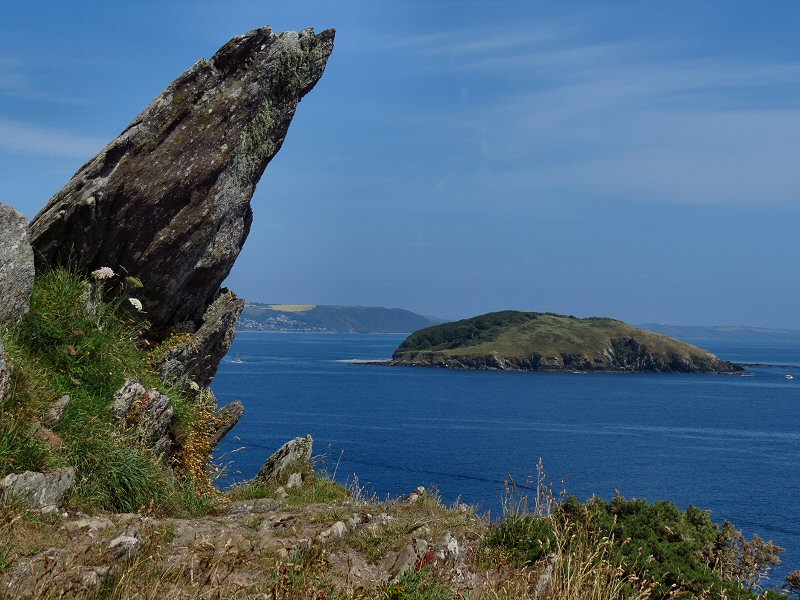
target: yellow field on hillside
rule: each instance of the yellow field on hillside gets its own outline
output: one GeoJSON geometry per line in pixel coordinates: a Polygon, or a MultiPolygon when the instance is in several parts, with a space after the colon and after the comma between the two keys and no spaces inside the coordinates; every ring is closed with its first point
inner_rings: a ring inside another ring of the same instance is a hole
{"type": "Polygon", "coordinates": [[[287,312],[307,312],[313,310],[317,305],[305,304],[272,304],[267,306],[273,310],[287,312]]]}

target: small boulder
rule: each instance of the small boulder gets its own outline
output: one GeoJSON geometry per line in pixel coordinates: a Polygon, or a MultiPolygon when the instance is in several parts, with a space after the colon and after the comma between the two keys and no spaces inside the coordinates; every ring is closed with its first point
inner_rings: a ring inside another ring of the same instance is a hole
{"type": "Polygon", "coordinates": [[[42,425],[47,428],[52,429],[56,427],[60,422],[64,411],[70,400],[70,395],[64,395],[55,401],[52,406],[51,409],[42,421],[42,425]]]}
{"type": "Polygon", "coordinates": [[[408,544],[395,554],[390,554],[381,561],[380,565],[387,573],[390,579],[397,578],[405,572],[412,569],[416,563],[418,558],[414,548],[411,544],[408,544]]]}
{"type": "Polygon", "coordinates": [[[426,493],[426,489],[422,486],[418,486],[413,492],[406,496],[400,499],[400,502],[404,504],[413,504],[420,500],[426,493]]]}
{"type": "Polygon", "coordinates": [[[121,535],[111,540],[108,546],[109,551],[117,560],[128,559],[133,557],[141,550],[142,544],[140,539],[133,536],[121,535]]]}
{"type": "Polygon", "coordinates": [[[114,524],[110,519],[104,518],[85,517],[65,523],[64,526],[68,533],[73,536],[86,532],[90,537],[94,537],[100,531],[114,528],[114,524]]]}
{"type": "Polygon", "coordinates": [[[347,532],[347,528],[343,521],[338,521],[327,529],[321,532],[318,537],[319,541],[324,544],[332,540],[338,540],[344,538],[347,532]]]}
{"type": "Polygon", "coordinates": [[[0,498],[10,498],[15,499],[33,508],[49,512],[57,509],[63,499],[71,490],[75,483],[75,469],[70,467],[49,473],[27,471],[20,474],[8,474],[0,483],[0,498]]]}
{"type": "Polygon", "coordinates": [[[34,257],[28,234],[28,223],[26,218],[9,205],[0,203],[0,273],[0,324],[16,325],[28,310],[34,279],[34,257]]]}
{"type": "Polygon", "coordinates": [[[171,449],[171,427],[174,411],[170,399],[155,389],[147,391],[139,381],[130,377],[115,394],[111,407],[111,411],[117,423],[124,429],[132,431],[134,439],[145,447],[153,449],[157,454],[166,457],[171,449]]]}
{"type": "Polygon", "coordinates": [[[299,473],[293,473],[288,477],[286,485],[286,489],[290,489],[302,486],[302,475],[299,473]]]}
{"type": "Polygon", "coordinates": [[[280,482],[286,473],[287,468],[294,464],[310,463],[313,445],[313,439],[310,434],[306,436],[296,438],[286,443],[267,460],[259,472],[254,481],[259,483],[280,482]]]}

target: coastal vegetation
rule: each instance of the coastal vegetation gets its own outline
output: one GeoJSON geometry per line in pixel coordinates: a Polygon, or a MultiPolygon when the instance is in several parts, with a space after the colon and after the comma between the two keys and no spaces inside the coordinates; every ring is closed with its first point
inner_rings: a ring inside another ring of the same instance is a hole
{"type": "Polygon", "coordinates": [[[29,311],[17,327],[7,328],[1,336],[14,372],[12,392],[3,404],[0,425],[0,464],[3,473],[74,467],[76,482],[58,512],[33,510],[12,495],[3,494],[0,503],[0,583],[26,597],[49,598],[62,593],[52,585],[73,586],[72,597],[248,597],[261,592],[272,598],[602,598],[658,598],[686,596],[712,598],[780,598],[778,592],[760,590],[781,549],[755,536],[748,540],[730,524],[715,524],[707,512],[691,506],[683,512],[668,502],[593,498],[583,504],[573,497],[554,497],[541,471],[534,487],[508,485],[503,514],[494,519],[462,504],[445,505],[436,493],[421,488],[400,499],[381,499],[367,494],[355,483],[345,487],[333,481],[320,465],[289,463],[279,479],[236,485],[225,493],[215,487],[203,407],[177,386],[165,386],[151,367],[152,343],[147,320],[123,294],[103,299],[103,286],[61,269],[37,276],[29,311]],[[112,418],[110,408],[116,391],[131,375],[171,396],[176,416],[172,434],[184,440],[184,448],[168,462],[112,418]],[[71,396],[58,425],[45,426],[54,398],[71,396]],[[123,561],[110,547],[123,531],[136,547],[123,561]],[[64,568],[37,572],[45,555],[64,568]],[[84,582],[87,564],[94,570],[95,584],[84,582]],[[290,485],[290,473],[302,483],[290,485]],[[33,568],[39,578],[25,578],[33,568]]]}
{"type": "Polygon", "coordinates": [[[633,327],[621,321],[608,318],[580,318],[552,313],[501,311],[430,327],[412,333],[395,351],[391,364],[461,368],[511,370],[583,370],[736,373],[744,371],[740,366],[721,360],[710,352],[678,340],[633,327]]]}
{"type": "MultiPolygon", "coordinates": [[[[37,276],[29,310],[18,327],[7,329],[1,339],[14,368],[10,396],[3,404],[0,422],[0,467],[3,473],[51,470],[75,466],[77,476],[70,503],[84,510],[136,511],[145,506],[156,513],[187,514],[205,510],[212,487],[205,469],[189,469],[194,457],[188,451],[174,457],[173,474],[164,468],[155,452],[134,440],[131,431],[120,430],[114,423],[110,406],[115,393],[128,377],[135,377],[148,387],[169,394],[174,412],[172,434],[183,441],[197,438],[203,418],[203,406],[189,402],[180,389],[163,385],[148,363],[148,323],[125,297],[107,302],[96,296],[102,284],[87,282],[66,270],[60,269],[37,276]],[[69,398],[59,422],[51,428],[45,424],[56,398],[69,398]]],[[[204,467],[208,454],[199,460],[204,467]]]]}

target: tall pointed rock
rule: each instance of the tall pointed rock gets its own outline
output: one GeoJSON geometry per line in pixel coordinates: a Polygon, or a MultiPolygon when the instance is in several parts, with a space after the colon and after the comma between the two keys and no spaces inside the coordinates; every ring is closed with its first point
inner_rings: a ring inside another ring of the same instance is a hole
{"type": "Polygon", "coordinates": [[[121,268],[142,280],[145,288],[136,291],[155,326],[165,331],[177,324],[193,321],[199,326],[241,249],[252,222],[250,202],[256,185],[270,160],[279,151],[300,99],[313,88],[322,75],[333,46],[333,29],[316,34],[311,30],[273,34],[267,26],[230,40],[209,61],[201,60],[167,87],[116,139],[81,168],[32,221],[30,231],[38,267],[65,265],[87,272],[101,266],[121,268]]]}

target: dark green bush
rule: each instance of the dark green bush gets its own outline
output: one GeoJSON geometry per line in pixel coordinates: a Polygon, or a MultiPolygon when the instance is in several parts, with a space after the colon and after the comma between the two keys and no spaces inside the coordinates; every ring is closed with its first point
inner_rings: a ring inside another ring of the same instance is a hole
{"type": "Polygon", "coordinates": [[[534,563],[542,558],[555,549],[555,543],[552,522],[549,518],[528,514],[511,514],[490,529],[485,538],[485,545],[490,548],[501,549],[507,558],[515,565],[522,566],[534,563]]]}
{"type": "MultiPolygon", "coordinates": [[[[780,548],[755,536],[749,541],[729,523],[718,525],[711,520],[710,512],[691,506],[684,511],[667,501],[650,503],[645,500],[627,500],[619,496],[609,502],[596,497],[583,504],[573,497],[558,505],[549,517],[512,513],[491,527],[486,537],[486,547],[500,550],[519,567],[538,561],[556,548],[554,529],[558,530],[566,553],[573,544],[595,543],[604,538],[613,539],[613,562],[623,565],[627,573],[658,584],[653,597],[665,597],[677,589],[694,596],[709,594],[713,597],[735,599],[756,598],[760,582],[778,560],[780,548]]],[[[766,592],[766,598],[781,598],[776,592],[766,592]]]]}

